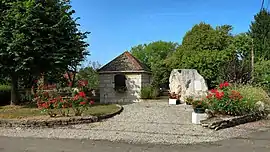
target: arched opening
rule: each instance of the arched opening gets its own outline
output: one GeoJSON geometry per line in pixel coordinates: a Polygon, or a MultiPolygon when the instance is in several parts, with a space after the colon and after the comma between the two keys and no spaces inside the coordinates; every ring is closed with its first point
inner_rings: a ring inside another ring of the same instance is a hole
{"type": "Polygon", "coordinates": [[[127,90],[126,83],[126,79],[125,75],[121,74],[118,74],[114,76],[114,80],[115,88],[114,86],[115,91],[122,92],[123,92],[127,90]]]}

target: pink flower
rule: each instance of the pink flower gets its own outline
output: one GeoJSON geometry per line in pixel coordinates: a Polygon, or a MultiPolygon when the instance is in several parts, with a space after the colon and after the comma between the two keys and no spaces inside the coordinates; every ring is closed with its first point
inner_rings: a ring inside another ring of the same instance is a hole
{"type": "Polygon", "coordinates": [[[94,104],[94,101],[92,99],[89,104],[92,105],[94,104]]]}

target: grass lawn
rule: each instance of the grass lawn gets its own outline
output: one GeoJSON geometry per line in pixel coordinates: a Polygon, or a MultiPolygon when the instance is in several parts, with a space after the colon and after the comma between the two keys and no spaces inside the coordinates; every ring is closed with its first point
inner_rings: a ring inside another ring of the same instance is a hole
{"type": "MultiPolygon", "coordinates": [[[[42,117],[46,118],[48,117],[46,113],[42,113],[39,109],[32,106],[0,106],[0,120],[1,118],[8,119],[15,119],[34,118],[42,118],[42,117]]],[[[119,110],[119,106],[118,108],[115,104],[104,105],[98,104],[90,107],[83,113],[84,116],[89,115],[97,116],[101,115],[108,114],[115,112],[119,110]]],[[[70,109],[70,115],[72,115],[72,109],[70,109]]]]}

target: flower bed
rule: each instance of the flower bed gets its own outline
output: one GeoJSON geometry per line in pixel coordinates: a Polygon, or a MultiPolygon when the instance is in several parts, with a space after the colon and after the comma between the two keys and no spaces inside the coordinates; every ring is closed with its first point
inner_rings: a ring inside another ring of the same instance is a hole
{"type": "Polygon", "coordinates": [[[224,82],[226,83],[221,83],[218,88],[210,90],[208,96],[204,99],[201,101],[205,104],[205,108],[210,110],[214,114],[230,115],[235,116],[239,116],[251,113],[257,111],[256,102],[258,102],[247,98],[241,94],[232,87],[230,85],[228,82],[224,82]]]}
{"type": "Polygon", "coordinates": [[[207,96],[201,100],[195,100],[192,104],[195,112],[198,108],[203,109],[207,109],[207,113],[209,116],[209,121],[207,120],[202,122],[203,125],[216,130],[220,129],[234,126],[240,124],[254,121],[258,120],[263,119],[268,112],[264,109],[265,103],[253,99],[247,96],[249,95],[242,94],[238,91],[236,87],[231,86],[228,82],[225,82],[220,84],[217,88],[210,90],[207,96]],[[228,115],[228,119],[223,119],[221,118],[228,115]],[[212,122],[210,120],[216,120],[212,122]],[[204,122],[210,122],[207,124],[204,122]]]}
{"type": "MultiPolygon", "coordinates": [[[[78,116],[68,117],[48,117],[40,115],[40,117],[39,117],[35,115],[34,117],[32,112],[27,118],[24,114],[25,118],[16,119],[12,118],[14,119],[1,118],[1,114],[0,117],[0,127],[50,127],[54,127],[70,125],[78,124],[82,124],[100,121],[114,116],[121,113],[123,111],[123,107],[119,105],[114,105],[114,111],[110,110],[105,113],[100,109],[100,110],[95,112],[95,115],[78,116]]],[[[110,105],[101,105],[104,106],[112,106],[110,105]]],[[[13,113],[10,113],[11,115],[15,112],[13,110],[13,113]]],[[[92,113],[89,110],[88,113],[92,113]]],[[[16,110],[17,112],[21,110],[16,110]]],[[[0,110],[0,111],[4,109],[0,109],[0,110]]]]}

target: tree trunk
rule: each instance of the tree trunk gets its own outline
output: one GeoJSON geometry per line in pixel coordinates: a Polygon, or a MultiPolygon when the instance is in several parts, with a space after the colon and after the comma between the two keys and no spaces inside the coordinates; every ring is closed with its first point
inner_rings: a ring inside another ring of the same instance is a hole
{"type": "Polygon", "coordinates": [[[15,105],[19,104],[19,100],[18,89],[18,76],[16,74],[12,74],[11,77],[11,86],[12,84],[11,89],[11,101],[10,103],[11,105],[15,105]]]}

